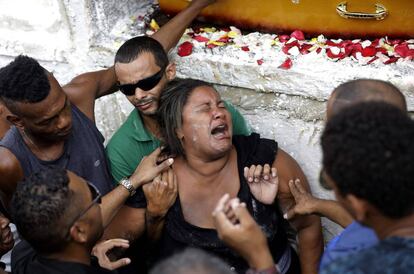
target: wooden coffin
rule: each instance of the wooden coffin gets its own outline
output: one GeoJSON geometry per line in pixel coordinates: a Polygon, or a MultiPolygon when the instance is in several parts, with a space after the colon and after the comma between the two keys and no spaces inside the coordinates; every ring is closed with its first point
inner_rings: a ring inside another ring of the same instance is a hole
{"type": "MultiPolygon", "coordinates": [[[[295,30],[301,30],[307,34],[323,34],[333,37],[373,37],[386,36],[406,38],[414,37],[414,0],[336,0],[219,0],[204,10],[199,17],[204,21],[235,26],[244,29],[253,29],[274,32],[287,32],[295,30]]],[[[185,8],[190,0],[159,0],[160,7],[166,14],[174,14],[185,8]]]]}

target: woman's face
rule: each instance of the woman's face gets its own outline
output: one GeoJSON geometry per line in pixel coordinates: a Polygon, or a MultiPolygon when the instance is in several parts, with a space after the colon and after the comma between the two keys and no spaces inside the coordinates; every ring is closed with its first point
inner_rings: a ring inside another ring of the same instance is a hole
{"type": "Polygon", "coordinates": [[[177,132],[178,136],[182,141],[183,146],[187,156],[194,154],[203,158],[217,158],[229,151],[232,146],[232,122],[231,117],[219,95],[214,88],[207,86],[202,86],[194,89],[183,109],[182,117],[182,127],[177,132]]]}

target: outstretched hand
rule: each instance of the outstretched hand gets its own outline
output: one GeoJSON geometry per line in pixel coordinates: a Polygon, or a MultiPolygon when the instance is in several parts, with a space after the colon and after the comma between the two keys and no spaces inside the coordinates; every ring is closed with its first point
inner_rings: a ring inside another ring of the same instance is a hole
{"type": "Polygon", "coordinates": [[[252,165],[250,168],[246,167],[244,169],[244,175],[248,183],[251,192],[255,198],[259,201],[264,204],[273,204],[277,194],[278,190],[278,186],[279,182],[276,168],[272,167],[272,169],[268,163],[263,166],[259,165],[252,165]]]}
{"type": "Polygon", "coordinates": [[[131,177],[130,178],[131,183],[132,183],[135,189],[142,185],[150,182],[163,171],[170,167],[174,161],[171,157],[167,159],[158,164],[158,160],[161,153],[161,148],[157,148],[157,149],[147,156],[143,158],[131,177]]]}
{"type": "Polygon", "coordinates": [[[296,181],[290,180],[288,184],[291,192],[295,200],[296,204],[285,213],[284,217],[289,220],[293,218],[298,215],[308,215],[314,213],[315,206],[319,198],[315,198],[310,192],[305,189],[299,179],[294,180],[296,181]]]}
{"type": "Polygon", "coordinates": [[[112,239],[102,242],[101,242],[95,245],[92,251],[92,255],[93,255],[98,258],[99,265],[103,268],[110,270],[118,269],[119,268],[126,265],[130,264],[131,260],[128,258],[123,258],[115,261],[111,261],[108,257],[107,253],[113,249],[114,248],[123,248],[125,249],[129,247],[129,243],[128,240],[122,239],[112,239]]]}
{"type": "Polygon", "coordinates": [[[240,202],[238,198],[230,199],[228,194],[225,194],[219,201],[215,209],[212,214],[217,231],[219,236],[223,241],[237,252],[248,262],[250,267],[257,269],[265,269],[273,266],[274,263],[267,244],[267,240],[262,230],[252,217],[246,208],[245,204],[240,202]]]}

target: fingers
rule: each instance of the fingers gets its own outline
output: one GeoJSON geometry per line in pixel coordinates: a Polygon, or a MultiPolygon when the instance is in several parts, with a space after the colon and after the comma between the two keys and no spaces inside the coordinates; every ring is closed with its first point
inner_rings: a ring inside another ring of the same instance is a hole
{"type": "Polygon", "coordinates": [[[146,157],[153,159],[156,159],[160,156],[161,152],[161,148],[159,147],[157,148],[151,153],[146,157]]]}
{"type": "Polygon", "coordinates": [[[178,193],[178,188],[177,177],[175,173],[173,171],[173,191],[174,193],[178,193]]]}
{"type": "Polygon", "coordinates": [[[221,238],[222,239],[223,238],[223,234],[227,234],[229,230],[230,230],[233,228],[233,224],[231,222],[224,213],[225,212],[219,211],[213,213],[213,216],[214,224],[218,233],[220,239],[221,238]]]}
{"type": "Polygon", "coordinates": [[[213,217],[215,213],[219,212],[224,211],[224,208],[226,204],[230,197],[230,196],[227,192],[226,194],[222,196],[218,202],[216,206],[216,207],[213,212],[213,217]]]}
{"type": "Polygon", "coordinates": [[[277,177],[277,173],[276,168],[272,168],[269,164],[265,164],[264,166],[260,165],[253,165],[249,167],[245,167],[244,170],[244,176],[249,183],[255,182],[257,183],[261,181],[263,179],[267,181],[270,180],[271,177],[275,178],[277,177]]]}
{"type": "Polygon", "coordinates": [[[231,229],[232,225],[231,221],[229,220],[224,211],[228,203],[230,198],[229,194],[225,194],[218,202],[212,214],[215,226],[219,234],[220,239],[224,233],[230,229],[231,229]]]}
{"type": "Polygon", "coordinates": [[[272,177],[275,178],[277,177],[277,169],[274,167],[271,168],[272,177]]]}
{"type": "Polygon", "coordinates": [[[295,200],[296,201],[297,201],[299,197],[301,194],[301,193],[297,187],[297,186],[292,179],[288,183],[290,190],[295,200]]]}
{"type": "Polygon", "coordinates": [[[164,171],[168,168],[174,163],[174,159],[172,158],[168,158],[168,159],[160,163],[157,167],[158,171],[160,172],[164,171]]]}
{"type": "Polygon", "coordinates": [[[257,182],[255,183],[259,182],[262,175],[263,167],[260,165],[256,166],[256,167],[253,174],[254,178],[254,182],[257,182]]]}
{"type": "Polygon", "coordinates": [[[123,258],[116,261],[112,261],[114,262],[109,261],[105,266],[101,266],[103,267],[110,270],[114,270],[127,265],[131,263],[131,260],[128,258],[123,258]]]}
{"type": "Polygon", "coordinates": [[[304,188],[304,187],[301,182],[300,179],[296,179],[294,183],[296,187],[296,188],[301,194],[305,194],[309,192],[304,188]]]}
{"type": "Polygon", "coordinates": [[[244,167],[244,176],[247,181],[248,181],[249,169],[248,167],[244,167]]]}
{"type": "Polygon", "coordinates": [[[99,243],[95,246],[97,252],[106,253],[110,250],[116,247],[127,248],[129,247],[129,241],[125,239],[117,238],[116,239],[112,239],[99,243]]]}
{"type": "Polygon", "coordinates": [[[234,212],[238,220],[243,227],[244,224],[248,224],[254,222],[255,222],[250,214],[247,209],[245,203],[240,203],[235,209],[234,207],[234,212]]]}
{"type": "Polygon", "coordinates": [[[269,180],[271,175],[270,173],[271,171],[270,165],[269,164],[265,164],[263,170],[263,175],[262,175],[265,180],[269,180]]]}

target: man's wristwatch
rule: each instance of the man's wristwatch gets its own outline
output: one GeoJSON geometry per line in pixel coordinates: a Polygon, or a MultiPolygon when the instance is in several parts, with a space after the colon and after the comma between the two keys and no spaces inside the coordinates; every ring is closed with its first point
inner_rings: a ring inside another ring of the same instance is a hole
{"type": "Polygon", "coordinates": [[[131,197],[132,196],[136,193],[136,191],[130,181],[128,177],[125,177],[120,180],[119,184],[126,188],[129,192],[131,197]]]}

